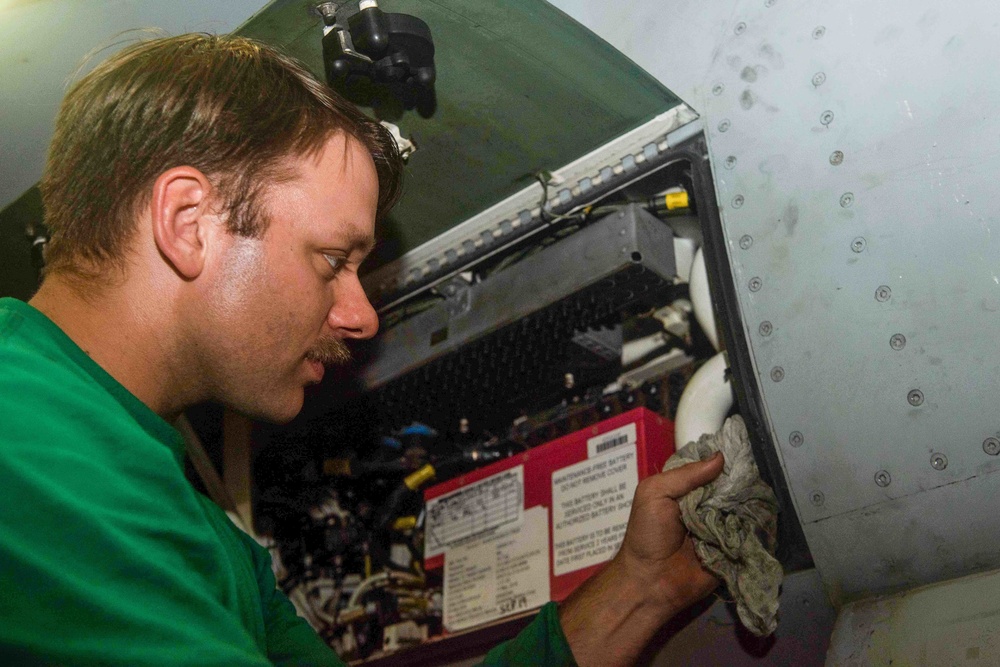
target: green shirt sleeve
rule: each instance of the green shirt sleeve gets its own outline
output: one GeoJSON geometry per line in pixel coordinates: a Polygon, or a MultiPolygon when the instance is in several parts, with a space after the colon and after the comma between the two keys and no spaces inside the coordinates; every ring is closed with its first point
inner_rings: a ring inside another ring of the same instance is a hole
{"type": "Polygon", "coordinates": [[[265,626],[268,658],[278,667],[341,667],[346,664],[327,646],[306,621],[297,615],[294,607],[285,594],[277,589],[272,567],[270,554],[250,537],[234,528],[246,542],[251,552],[260,593],[265,626]]]}
{"type": "Polygon", "coordinates": [[[576,664],[558,619],[557,604],[550,602],[543,606],[536,618],[513,639],[499,645],[489,652],[481,664],[485,667],[497,667],[531,665],[537,665],[545,667],[570,667],[576,664]]]}

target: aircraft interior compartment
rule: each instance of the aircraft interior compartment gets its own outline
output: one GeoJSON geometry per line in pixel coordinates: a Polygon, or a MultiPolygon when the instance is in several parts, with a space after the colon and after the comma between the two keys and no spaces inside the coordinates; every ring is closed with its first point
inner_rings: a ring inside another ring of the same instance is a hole
{"type": "MultiPolygon", "coordinates": [[[[0,147],[6,156],[0,214],[0,296],[28,301],[43,283],[49,234],[38,183],[64,82],[84,55],[121,32],[157,23],[169,34],[200,30],[249,36],[298,59],[317,78],[388,130],[402,159],[403,189],[398,203],[375,227],[376,244],[357,274],[380,325],[374,337],[348,341],[352,357],[306,388],[302,411],[286,425],[254,420],[216,401],[191,405],[173,425],[184,435],[186,478],[270,553],[276,584],[320,638],[346,663],[370,665],[471,665],[530,625],[549,602],[562,604],[613,561],[626,533],[636,488],[681,457],[723,448],[728,461],[738,440],[754,486],[711,510],[724,526],[749,515],[761,521],[719,547],[734,575],[711,594],[662,626],[635,665],[1000,665],[1000,639],[989,621],[1000,609],[1000,515],[997,511],[1000,427],[993,402],[1000,387],[1000,362],[993,342],[1000,331],[1000,212],[994,190],[1000,167],[1000,85],[990,66],[1000,58],[1000,5],[971,0],[946,8],[927,0],[823,3],[814,0],[622,1],[238,0],[225,10],[186,2],[169,9],[138,0],[128,16],[101,0],[84,15],[59,16],[54,2],[0,4],[11,77],[0,147]],[[18,51],[17,31],[55,21],[52,37],[18,51]],[[62,41],[66,72],[38,68],[49,39],[62,41]],[[79,26],[71,55],[62,23],[79,26]]],[[[685,535],[704,536],[685,513],[685,535]]]]}

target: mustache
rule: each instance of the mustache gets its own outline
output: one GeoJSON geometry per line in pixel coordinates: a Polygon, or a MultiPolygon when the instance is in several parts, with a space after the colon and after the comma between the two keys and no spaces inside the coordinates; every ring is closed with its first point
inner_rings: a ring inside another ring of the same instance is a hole
{"type": "Polygon", "coordinates": [[[317,361],[326,366],[347,364],[351,359],[351,353],[348,347],[340,338],[333,337],[320,338],[315,345],[306,354],[306,358],[312,360],[317,361]]]}

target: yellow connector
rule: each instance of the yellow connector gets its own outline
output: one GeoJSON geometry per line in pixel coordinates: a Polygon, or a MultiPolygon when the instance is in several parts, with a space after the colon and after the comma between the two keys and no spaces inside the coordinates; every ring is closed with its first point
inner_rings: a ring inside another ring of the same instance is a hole
{"type": "Polygon", "coordinates": [[[393,525],[393,530],[401,532],[412,530],[416,527],[417,521],[417,516],[404,516],[396,519],[393,525]]]}
{"type": "Polygon", "coordinates": [[[665,194],[664,201],[667,210],[672,210],[685,209],[689,208],[689,195],[685,190],[680,192],[670,192],[665,194]]]}
{"type": "Polygon", "coordinates": [[[404,479],[404,484],[413,491],[417,490],[436,475],[436,472],[432,465],[427,464],[404,479]]]}

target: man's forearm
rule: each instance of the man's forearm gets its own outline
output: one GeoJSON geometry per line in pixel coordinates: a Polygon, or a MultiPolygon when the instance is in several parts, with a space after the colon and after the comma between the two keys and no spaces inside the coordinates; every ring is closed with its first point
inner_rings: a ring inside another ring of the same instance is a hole
{"type": "Polygon", "coordinates": [[[693,555],[693,548],[689,540],[680,551],[670,558],[664,569],[671,574],[645,580],[639,572],[629,571],[626,563],[617,558],[578,589],[560,607],[560,621],[565,635],[576,660],[583,667],[590,665],[612,666],[633,664],[654,635],[675,615],[704,595],[703,573],[687,552],[693,555]]]}
{"type": "Polygon", "coordinates": [[[609,564],[567,598],[560,607],[559,618],[564,634],[577,662],[584,667],[630,665],[635,661],[652,638],[673,616],[710,593],[719,581],[703,568],[695,552],[694,545],[680,521],[679,509],[674,499],[715,478],[722,468],[723,460],[718,456],[710,460],[689,465],[648,478],[639,484],[634,500],[628,529],[620,551],[609,564]]]}
{"type": "Polygon", "coordinates": [[[675,610],[659,608],[649,603],[628,577],[621,574],[619,562],[614,561],[576,590],[559,608],[560,623],[577,663],[583,667],[594,665],[618,666],[632,664],[653,636],[674,614],[675,610]]]}

